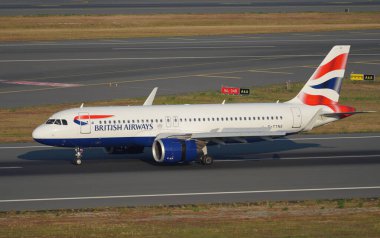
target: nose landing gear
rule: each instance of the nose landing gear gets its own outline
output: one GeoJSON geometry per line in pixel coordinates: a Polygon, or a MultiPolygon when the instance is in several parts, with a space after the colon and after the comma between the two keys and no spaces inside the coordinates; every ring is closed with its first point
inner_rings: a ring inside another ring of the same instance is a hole
{"type": "Polygon", "coordinates": [[[82,160],[83,152],[84,152],[83,148],[77,147],[75,149],[75,159],[73,160],[73,164],[76,165],[80,165],[82,164],[82,160]]]}

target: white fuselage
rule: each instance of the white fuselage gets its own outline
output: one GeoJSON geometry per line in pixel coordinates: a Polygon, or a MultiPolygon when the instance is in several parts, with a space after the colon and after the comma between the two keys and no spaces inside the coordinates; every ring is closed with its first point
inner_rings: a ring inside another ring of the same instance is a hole
{"type": "MultiPolygon", "coordinates": [[[[246,103],[242,104],[209,104],[185,105],[130,106],[88,107],[69,109],[54,114],[50,119],[67,120],[67,125],[45,124],[38,127],[33,133],[33,138],[42,143],[57,146],[82,147],[131,145],[151,146],[155,138],[162,134],[178,134],[214,132],[237,129],[241,131],[245,129],[255,129],[259,130],[264,128],[271,131],[281,131],[291,134],[304,130],[320,108],[329,111],[326,106],[312,106],[284,103],[246,103]],[[75,121],[76,116],[79,121],[75,121]]],[[[314,121],[315,126],[331,122],[335,119],[321,122],[314,121]]]]}

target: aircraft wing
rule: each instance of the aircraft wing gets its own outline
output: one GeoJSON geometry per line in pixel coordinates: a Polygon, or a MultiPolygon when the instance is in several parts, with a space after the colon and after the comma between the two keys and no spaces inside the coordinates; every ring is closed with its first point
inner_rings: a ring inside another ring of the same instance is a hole
{"type": "Polygon", "coordinates": [[[287,132],[281,131],[271,131],[267,128],[263,128],[260,130],[249,128],[226,128],[224,129],[218,129],[208,132],[184,133],[167,133],[158,135],[157,139],[164,138],[192,139],[208,141],[212,141],[216,140],[221,141],[232,139],[243,142],[245,142],[245,138],[259,138],[266,139],[274,137],[278,137],[285,136],[287,132]]]}

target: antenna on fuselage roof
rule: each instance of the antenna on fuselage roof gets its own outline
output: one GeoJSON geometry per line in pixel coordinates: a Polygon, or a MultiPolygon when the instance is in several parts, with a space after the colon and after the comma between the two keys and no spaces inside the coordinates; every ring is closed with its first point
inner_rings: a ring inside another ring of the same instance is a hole
{"type": "Polygon", "coordinates": [[[81,108],[83,108],[84,104],[83,102],[80,107],[81,108]]]}
{"type": "Polygon", "coordinates": [[[222,104],[225,104],[225,101],[227,100],[223,100],[222,104]]]}

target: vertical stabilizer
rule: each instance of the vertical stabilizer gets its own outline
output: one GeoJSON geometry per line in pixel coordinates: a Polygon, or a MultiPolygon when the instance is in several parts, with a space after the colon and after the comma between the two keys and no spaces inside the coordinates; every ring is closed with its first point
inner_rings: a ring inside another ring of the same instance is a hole
{"type": "Polygon", "coordinates": [[[338,103],[341,86],[345,71],[350,46],[340,45],[333,47],[325,58],[307,82],[298,95],[289,102],[290,103],[304,104],[313,106],[314,105],[330,105],[338,103]]]}

